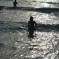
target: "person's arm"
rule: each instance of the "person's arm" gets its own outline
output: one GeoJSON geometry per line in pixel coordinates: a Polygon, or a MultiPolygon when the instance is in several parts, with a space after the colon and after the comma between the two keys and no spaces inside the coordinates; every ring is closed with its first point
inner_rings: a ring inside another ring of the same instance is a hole
{"type": "Polygon", "coordinates": [[[35,25],[35,31],[37,28],[37,23],[35,22],[34,21],[35,25]]]}

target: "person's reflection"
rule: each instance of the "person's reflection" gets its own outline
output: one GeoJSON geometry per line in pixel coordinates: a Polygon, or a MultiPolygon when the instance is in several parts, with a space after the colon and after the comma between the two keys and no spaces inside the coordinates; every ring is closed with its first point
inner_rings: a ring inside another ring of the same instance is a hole
{"type": "Polygon", "coordinates": [[[35,21],[33,21],[33,17],[31,16],[29,21],[28,22],[28,27],[29,37],[33,37],[34,32],[36,29],[36,25],[37,25],[35,21]]]}

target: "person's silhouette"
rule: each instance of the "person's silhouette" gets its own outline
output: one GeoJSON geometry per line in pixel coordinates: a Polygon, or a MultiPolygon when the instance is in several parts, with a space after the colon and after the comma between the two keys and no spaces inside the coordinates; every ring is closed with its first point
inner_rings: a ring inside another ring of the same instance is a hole
{"type": "Polygon", "coordinates": [[[34,32],[36,29],[36,23],[37,22],[33,21],[33,17],[31,15],[30,20],[29,22],[28,20],[28,27],[29,37],[33,37],[34,32]]]}
{"type": "Polygon", "coordinates": [[[14,7],[17,7],[17,3],[18,4],[16,0],[13,2],[14,7]]]}

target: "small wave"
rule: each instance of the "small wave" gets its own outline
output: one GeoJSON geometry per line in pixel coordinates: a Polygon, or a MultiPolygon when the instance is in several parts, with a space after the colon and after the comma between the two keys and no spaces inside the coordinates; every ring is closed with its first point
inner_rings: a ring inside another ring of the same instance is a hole
{"type": "Polygon", "coordinates": [[[41,2],[39,3],[43,3],[54,4],[59,4],[59,2],[41,2]]]}
{"type": "Polygon", "coordinates": [[[12,0],[0,0],[1,1],[14,1],[12,0]]]}

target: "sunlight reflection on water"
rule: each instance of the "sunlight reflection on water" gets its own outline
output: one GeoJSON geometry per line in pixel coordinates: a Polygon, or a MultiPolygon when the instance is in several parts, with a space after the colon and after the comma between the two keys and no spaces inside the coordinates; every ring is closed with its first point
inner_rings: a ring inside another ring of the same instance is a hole
{"type": "Polygon", "coordinates": [[[33,7],[38,8],[43,7],[47,8],[45,7],[54,8],[59,8],[58,4],[59,6],[58,2],[59,4],[59,1],[57,0],[29,0],[31,1],[28,0],[27,1],[31,2],[32,6],[33,7]]]}
{"type": "MultiPolygon", "coordinates": [[[[14,29],[11,31],[10,29],[6,30],[7,29],[1,29],[5,31],[0,31],[0,43],[5,43],[2,45],[7,46],[5,47],[4,48],[8,47],[6,48],[8,48],[7,50],[5,49],[7,52],[6,53],[9,59],[19,59],[24,58],[28,58],[32,59],[30,58],[43,59],[55,59],[55,55],[56,57],[59,51],[59,32],[55,32],[51,31],[52,32],[41,31],[43,32],[37,31],[36,33],[36,37],[35,37],[32,39],[28,38],[27,34],[28,36],[27,30],[22,29],[20,30],[19,28],[19,31],[14,29]],[[11,46],[12,48],[12,46],[16,48],[16,49],[14,52],[13,49],[10,49],[11,46]],[[13,52],[11,54],[7,54],[12,50],[13,52]]],[[[5,23],[4,25],[4,23],[0,25],[0,28],[14,28],[14,27],[18,28],[18,27],[22,28],[26,28],[27,27],[23,25],[27,25],[27,23],[29,20],[30,16],[33,16],[35,21],[39,24],[51,24],[49,25],[55,24],[59,24],[59,13],[57,12],[45,13],[33,11],[29,11],[25,8],[26,10],[27,11],[23,10],[7,10],[5,9],[1,10],[0,17],[1,22],[2,20],[4,21],[9,21],[10,23],[9,23],[7,22],[7,24],[5,23]],[[12,21],[15,22],[15,23],[12,23],[11,24],[12,21]],[[22,23],[23,22],[25,22],[25,24],[22,23]],[[20,23],[17,23],[16,22],[20,22],[20,23]]],[[[50,1],[46,0],[29,0],[31,1],[27,0],[26,1],[24,0],[19,0],[19,3],[18,8],[19,6],[23,7],[32,7],[37,8],[44,7],[48,8],[46,7],[50,7],[52,8],[59,7],[57,3],[56,6],[54,3],[53,5],[52,2],[58,2],[58,0],[57,1],[55,0],[48,0],[50,1]],[[51,4],[47,3],[50,2],[51,4]],[[47,2],[44,2],[45,1],[47,2]]],[[[8,6],[6,5],[11,6],[12,6],[12,3],[10,2],[11,3],[7,2],[9,3],[5,2],[4,4],[2,1],[1,6],[2,4],[3,3],[3,6],[8,6]]],[[[5,54],[3,50],[4,50],[1,46],[2,52],[0,53],[4,54],[2,56],[5,54]]],[[[4,59],[8,58],[6,57],[4,57],[4,59]]]]}
{"type": "MultiPolygon", "coordinates": [[[[25,49],[26,46],[28,48],[26,48],[28,51],[29,52],[25,51],[28,53],[24,54],[26,52],[23,53],[23,57],[28,58],[36,58],[36,57],[40,58],[44,58],[48,59],[50,57],[54,59],[58,52],[57,48],[56,50],[55,47],[57,44],[58,43],[57,40],[59,37],[57,34],[58,33],[50,32],[37,32],[37,37],[32,39],[32,40],[33,41],[29,42],[25,39],[25,41],[19,40],[22,42],[21,45],[19,44],[21,43],[17,43],[18,45],[19,46],[21,47],[18,49],[22,50],[20,49],[25,49]],[[28,43],[26,43],[27,41],[28,43]],[[44,36],[44,34],[45,34],[45,35],[44,36]],[[55,36],[56,36],[56,37],[55,38],[55,36]],[[25,43],[25,44],[24,45],[24,43],[25,43]],[[29,49],[31,50],[28,50],[29,49]]],[[[24,38],[23,37],[23,39],[24,39],[24,38]]],[[[16,45],[16,46],[17,46],[17,45],[16,45]]]]}
{"type": "Polygon", "coordinates": [[[41,13],[35,12],[31,12],[30,11],[29,16],[32,15],[33,16],[35,21],[40,24],[59,24],[59,20],[58,17],[59,19],[59,14],[57,13],[49,13],[51,14],[45,13],[41,13]],[[56,22],[56,20],[57,20],[57,21],[56,22]]]}

